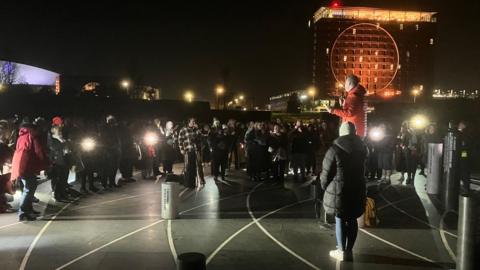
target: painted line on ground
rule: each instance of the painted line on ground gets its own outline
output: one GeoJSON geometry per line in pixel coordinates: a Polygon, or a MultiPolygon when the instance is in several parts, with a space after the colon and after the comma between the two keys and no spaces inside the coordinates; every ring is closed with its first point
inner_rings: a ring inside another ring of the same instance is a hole
{"type": "MultiPolygon", "coordinates": [[[[214,250],[208,257],[206,261],[207,266],[219,252],[231,241],[237,236],[245,230],[254,224],[255,224],[255,221],[251,221],[251,222],[247,224],[241,228],[231,235],[214,250]]],[[[293,206],[309,201],[311,201],[311,199],[306,199],[308,200],[304,200],[293,203],[271,211],[256,220],[260,221],[278,212],[293,206]]]]}
{"type": "Polygon", "coordinates": [[[40,239],[41,237],[47,229],[57,217],[64,210],[72,204],[74,202],[70,202],[64,206],[47,222],[36,236],[33,241],[30,245],[25,255],[24,256],[20,265],[19,270],[24,270],[33,251],[37,243],[40,239]]]}
{"type": "MultiPolygon", "coordinates": [[[[65,268],[82,259],[95,253],[100,250],[113,244],[128,237],[140,232],[151,227],[164,221],[166,220],[159,220],[155,222],[138,229],[120,237],[109,242],[99,247],[80,256],[72,260],[57,268],[56,269],[56,270],[60,270],[65,268]]],[[[225,197],[220,199],[213,200],[199,206],[193,207],[184,211],[184,213],[185,213],[216,202],[232,198],[240,194],[237,194],[237,195],[225,197]]],[[[172,240],[172,247],[173,245],[173,238],[172,240]]],[[[172,255],[173,257],[173,252],[172,255]]]]}
{"type": "Polygon", "coordinates": [[[274,237],[263,227],[258,220],[254,215],[251,209],[250,200],[251,196],[259,186],[263,184],[264,183],[260,183],[253,188],[248,195],[246,200],[247,208],[248,212],[251,217],[253,222],[262,230],[262,232],[278,245],[293,256],[299,260],[313,269],[318,270],[320,270],[320,268],[316,266],[312,263],[306,259],[296,253],[290,249],[285,245],[274,237]]]}
{"type": "Polygon", "coordinates": [[[168,242],[175,265],[177,265],[177,257],[178,257],[173,240],[172,233],[172,227],[171,220],[168,220],[167,225],[167,236],[168,242]]]}
{"type": "Polygon", "coordinates": [[[164,220],[157,220],[157,221],[133,231],[120,237],[113,240],[105,244],[78,257],[72,260],[61,266],[56,268],[56,270],[60,270],[65,268],[82,259],[94,253],[111,245],[128,237],[142,231],[160,223],[166,221],[164,220]]]}
{"type": "Polygon", "coordinates": [[[445,248],[453,261],[456,262],[457,260],[456,256],[449,244],[445,236],[446,231],[444,229],[444,220],[446,216],[450,211],[445,211],[442,215],[440,221],[440,235],[445,248]]]}
{"type": "MultiPolygon", "coordinates": [[[[232,195],[212,201],[207,202],[194,207],[187,210],[181,211],[183,212],[179,212],[179,215],[185,214],[186,213],[203,207],[209,205],[214,202],[218,202],[229,199],[237,197],[240,197],[248,194],[251,191],[246,191],[248,192],[244,192],[232,195]]],[[[274,189],[278,189],[281,187],[273,187],[275,188],[271,188],[260,190],[260,192],[267,191],[276,190],[274,189]]]]}
{"type": "Polygon", "coordinates": [[[419,198],[415,195],[413,196],[407,197],[393,202],[390,204],[387,203],[387,204],[377,208],[378,211],[380,211],[384,209],[403,202],[416,198],[419,198]]]}
{"type": "Polygon", "coordinates": [[[413,256],[421,259],[430,263],[437,264],[435,261],[424,256],[418,254],[412,251],[406,249],[384,239],[364,229],[359,228],[359,232],[360,231],[380,241],[384,243],[400,250],[413,256]]]}
{"type": "MultiPolygon", "coordinates": [[[[440,231],[440,228],[437,227],[423,220],[412,215],[395,205],[387,199],[381,194],[379,196],[391,206],[400,212],[417,221],[433,229],[440,231]]],[[[455,238],[457,238],[457,235],[454,234],[447,231],[445,231],[445,233],[455,238]]]]}

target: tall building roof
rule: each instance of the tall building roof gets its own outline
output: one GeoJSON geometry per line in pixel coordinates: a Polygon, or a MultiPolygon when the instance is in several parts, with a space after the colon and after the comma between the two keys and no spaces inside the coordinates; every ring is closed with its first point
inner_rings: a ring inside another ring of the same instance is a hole
{"type": "Polygon", "coordinates": [[[392,10],[379,8],[365,7],[352,7],[340,6],[338,7],[322,7],[313,15],[314,22],[324,19],[329,19],[333,18],[340,19],[352,19],[362,21],[380,21],[411,22],[436,22],[436,16],[437,12],[411,11],[401,10],[392,10]]]}

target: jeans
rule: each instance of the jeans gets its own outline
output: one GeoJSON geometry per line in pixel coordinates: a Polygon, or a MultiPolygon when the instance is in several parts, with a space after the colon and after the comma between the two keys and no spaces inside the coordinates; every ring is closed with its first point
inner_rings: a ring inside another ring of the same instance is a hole
{"type": "Polygon", "coordinates": [[[293,169],[294,175],[297,176],[298,174],[299,169],[300,171],[302,179],[304,176],[305,178],[305,168],[306,158],[306,154],[302,153],[293,153],[292,156],[291,161],[293,169]]]}
{"type": "Polygon", "coordinates": [[[337,249],[344,251],[352,251],[356,240],[358,231],[358,227],[357,220],[353,218],[346,219],[338,217],[335,217],[336,225],[336,233],[337,245],[337,249]]]}
{"type": "Polygon", "coordinates": [[[37,181],[36,176],[31,176],[29,177],[22,177],[20,178],[23,184],[23,191],[20,202],[20,207],[18,213],[20,215],[27,214],[31,214],[33,210],[33,200],[34,196],[37,186],[37,181]]]}

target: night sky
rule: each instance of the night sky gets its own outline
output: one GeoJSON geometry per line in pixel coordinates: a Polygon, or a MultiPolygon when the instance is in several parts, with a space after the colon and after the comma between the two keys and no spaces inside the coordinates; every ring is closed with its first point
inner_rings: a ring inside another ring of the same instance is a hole
{"type": "MultiPolygon", "coordinates": [[[[193,89],[200,99],[212,99],[215,85],[221,82],[223,72],[228,74],[229,90],[252,97],[257,104],[265,103],[270,95],[306,87],[310,81],[310,51],[312,46],[307,21],[319,6],[328,5],[332,1],[293,0],[287,1],[249,0],[237,1],[137,1],[80,1],[76,4],[67,6],[66,1],[9,1],[0,5],[0,16],[3,23],[0,29],[0,59],[16,61],[53,70],[62,74],[137,77],[141,83],[160,87],[165,98],[179,98],[185,89],[193,89]]],[[[433,0],[373,1],[341,1],[343,5],[374,5],[393,8],[407,8],[439,11],[438,38],[436,56],[436,88],[478,89],[480,81],[480,40],[479,1],[455,1],[433,0]]]]}

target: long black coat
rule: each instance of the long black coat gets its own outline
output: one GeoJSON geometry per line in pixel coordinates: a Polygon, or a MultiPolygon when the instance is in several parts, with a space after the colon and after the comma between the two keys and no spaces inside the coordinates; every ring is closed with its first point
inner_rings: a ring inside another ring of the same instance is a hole
{"type": "Polygon", "coordinates": [[[355,135],[346,135],[338,138],[328,150],[324,159],[322,172],[320,176],[321,186],[325,191],[323,199],[323,206],[327,213],[334,214],[338,217],[345,218],[357,218],[363,214],[365,206],[366,195],[365,172],[365,161],[367,154],[367,149],[365,145],[359,137],[355,135]]]}

